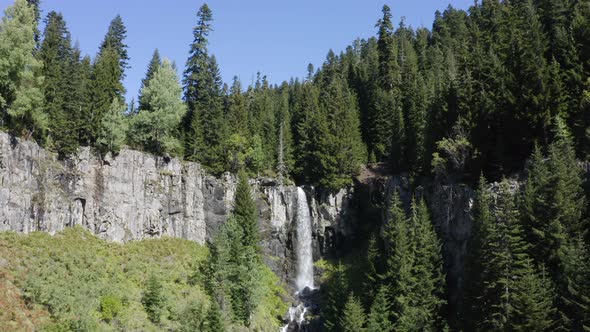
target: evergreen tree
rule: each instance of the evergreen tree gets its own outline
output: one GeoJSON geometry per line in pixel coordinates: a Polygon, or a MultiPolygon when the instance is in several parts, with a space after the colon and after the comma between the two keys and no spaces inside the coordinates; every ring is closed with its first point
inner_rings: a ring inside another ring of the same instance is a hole
{"type": "Polygon", "coordinates": [[[165,302],[165,298],[162,292],[162,285],[160,280],[155,275],[151,275],[147,280],[146,289],[142,297],[142,302],[150,320],[155,324],[159,324],[163,313],[165,302]]]}
{"type": "Polygon", "coordinates": [[[117,80],[122,80],[125,76],[124,72],[128,67],[129,58],[127,50],[128,46],[124,42],[127,33],[126,28],[120,15],[117,15],[110,23],[106,34],[100,46],[98,56],[101,57],[105,51],[109,48],[113,49],[117,53],[119,65],[119,70],[118,74],[121,76],[117,80]]]}
{"type": "Polygon", "coordinates": [[[545,272],[544,268],[538,273],[533,265],[532,259],[526,259],[521,278],[516,282],[516,295],[514,301],[515,320],[512,326],[512,330],[517,331],[550,331],[554,326],[553,318],[555,313],[553,302],[555,296],[549,276],[545,272]]]}
{"type": "Polygon", "coordinates": [[[393,35],[393,26],[391,20],[391,12],[389,6],[383,5],[383,17],[377,22],[378,32],[378,40],[377,44],[378,56],[378,61],[379,83],[370,93],[370,102],[367,114],[367,123],[366,127],[369,128],[367,135],[368,145],[371,151],[375,156],[377,160],[386,160],[390,152],[394,154],[398,153],[400,154],[390,157],[396,161],[402,158],[401,151],[396,151],[402,147],[403,137],[403,122],[401,114],[401,109],[398,104],[400,75],[397,60],[397,52],[393,35]]]}
{"type": "Polygon", "coordinates": [[[472,237],[468,245],[468,253],[466,265],[466,284],[464,309],[463,310],[465,314],[459,313],[464,322],[466,330],[473,330],[480,321],[488,308],[487,306],[488,302],[482,302],[482,290],[484,286],[484,276],[485,265],[491,254],[487,237],[489,233],[495,231],[496,225],[490,210],[491,198],[484,175],[481,174],[473,205],[472,233],[472,237]]]}
{"type": "Polygon", "coordinates": [[[216,301],[212,301],[205,320],[203,330],[205,332],[222,332],[226,331],[219,307],[216,301]]]}
{"type": "Polygon", "coordinates": [[[109,110],[112,103],[115,98],[122,103],[125,90],[121,82],[121,73],[119,63],[118,54],[113,48],[107,47],[99,56],[94,63],[92,74],[90,93],[90,102],[92,106],[90,116],[86,121],[89,123],[85,126],[89,129],[90,142],[95,143],[97,139],[99,130],[101,132],[102,119],[109,110]]]}
{"type": "Polygon", "coordinates": [[[523,240],[522,230],[518,220],[518,212],[515,207],[515,199],[508,181],[504,180],[500,185],[496,202],[495,221],[490,224],[484,235],[482,246],[482,258],[486,263],[482,272],[483,285],[481,301],[482,305],[480,309],[483,316],[478,328],[498,330],[508,329],[515,324],[516,319],[515,306],[519,295],[517,291],[518,287],[518,280],[524,276],[527,258],[527,244],[523,240]]]}
{"type": "Polygon", "coordinates": [[[388,291],[386,286],[380,286],[379,291],[378,291],[370,308],[370,312],[368,316],[367,323],[367,331],[374,331],[389,332],[393,331],[393,326],[389,318],[391,314],[391,308],[388,299],[388,291]]]}
{"type": "Polygon", "coordinates": [[[361,332],[366,331],[364,327],[366,318],[361,304],[359,300],[351,293],[348,297],[348,299],[344,307],[343,315],[340,323],[343,332],[361,332]]]}
{"type": "Polygon", "coordinates": [[[142,81],[138,101],[138,105],[139,109],[149,110],[149,105],[143,102],[143,90],[149,86],[149,84],[158,68],[162,65],[162,61],[158,49],[155,49],[153,53],[152,57],[148,65],[147,71],[145,77],[142,81]]]}
{"type": "Polygon", "coordinates": [[[72,68],[75,70],[74,81],[75,86],[72,101],[74,103],[72,107],[78,114],[76,127],[78,131],[78,135],[81,145],[89,145],[92,139],[92,122],[88,120],[92,118],[91,94],[92,96],[91,90],[93,86],[92,78],[93,74],[92,62],[89,56],[84,56],[81,60],[76,61],[76,58],[80,58],[79,54],[80,54],[79,48],[75,46],[74,51],[74,61],[78,64],[72,68]]]}
{"type": "Polygon", "coordinates": [[[442,269],[442,262],[441,245],[430,219],[429,212],[423,199],[417,205],[413,203],[412,219],[411,223],[415,229],[414,233],[415,235],[415,257],[413,271],[414,277],[417,282],[412,292],[412,306],[416,307],[420,310],[418,320],[413,323],[421,330],[437,330],[443,321],[441,319],[442,307],[445,301],[443,299],[445,278],[442,269]]]}
{"type": "Polygon", "coordinates": [[[74,51],[71,45],[71,38],[62,15],[53,11],[48,14],[45,21],[46,25],[43,40],[37,56],[43,63],[42,73],[44,77],[45,111],[49,119],[49,137],[53,146],[62,158],[75,153],[79,144],[77,132],[77,125],[78,111],[75,107],[76,90],[75,71],[78,61],[75,57],[74,51]]]}
{"type": "Polygon", "coordinates": [[[246,98],[243,92],[241,83],[237,76],[234,76],[232,85],[230,89],[230,94],[228,98],[228,126],[233,129],[233,131],[244,137],[247,137],[249,133],[248,122],[248,115],[246,105],[246,98]]]}
{"type": "Polygon", "coordinates": [[[527,236],[527,240],[531,245],[530,253],[537,263],[547,265],[554,274],[559,267],[558,253],[566,238],[563,224],[557,218],[548,218],[553,203],[551,182],[552,172],[549,165],[538,146],[536,146],[530,160],[528,171],[528,176],[526,185],[522,195],[521,214],[525,231],[527,236]]]}
{"type": "Polygon", "coordinates": [[[220,74],[215,58],[209,55],[207,49],[208,42],[207,38],[211,30],[212,14],[208,6],[204,4],[197,13],[197,25],[193,31],[194,38],[184,74],[183,82],[185,93],[184,98],[188,107],[188,111],[183,122],[185,141],[185,149],[188,159],[199,161],[216,174],[222,172],[225,165],[225,156],[223,144],[226,138],[222,98],[223,94],[220,74]]]}
{"type": "Polygon", "coordinates": [[[346,277],[346,270],[343,264],[339,262],[335,269],[331,272],[330,279],[325,284],[327,291],[327,300],[325,308],[322,308],[322,315],[324,319],[324,327],[330,332],[343,331],[342,320],[344,309],[343,303],[346,303],[349,293],[349,288],[346,277]]]}
{"type": "Polygon", "coordinates": [[[16,0],[14,5],[6,8],[0,27],[0,52],[1,56],[0,67],[0,124],[4,126],[9,116],[9,127],[18,134],[24,134],[29,137],[43,138],[42,134],[47,127],[48,123],[46,114],[42,111],[44,98],[42,89],[43,77],[39,75],[42,65],[33,55],[35,48],[34,34],[37,26],[33,10],[25,0],[16,0]]]}
{"type": "Polygon", "coordinates": [[[333,80],[324,91],[320,98],[322,116],[326,116],[326,126],[318,128],[324,130],[319,132],[320,138],[319,151],[313,151],[318,154],[320,162],[320,174],[316,174],[319,178],[319,183],[322,187],[335,190],[351,183],[353,177],[357,175],[361,164],[366,158],[365,148],[361,139],[358,115],[354,98],[339,81],[333,80]]]}
{"type": "Polygon", "coordinates": [[[233,214],[240,225],[243,229],[243,245],[252,248],[258,248],[259,244],[258,223],[257,209],[256,204],[252,197],[251,188],[248,182],[247,174],[243,170],[238,173],[238,182],[235,193],[233,214]]]}
{"type": "Polygon", "coordinates": [[[579,236],[573,238],[566,243],[561,254],[564,268],[563,271],[563,279],[560,280],[559,288],[560,298],[559,304],[560,322],[564,330],[575,331],[586,331],[590,330],[590,257],[588,249],[582,238],[579,236]]]}
{"type": "Polygon", "coordinates": [[[164,59],[162,65],[158,67],[154,73],[152,78],[142,90],[142,102],[145,109],[140,109],[139,113],[133,117],[131,123],[132,129],[130,133],[131,140],[148,150],[158,155],[168,154],[175,155],[180,155],[182,152],[182,145],[178,137],[177,130],[186,111],[186,105],[181,101],[182,90],[176,72],[168,60],[164,59]]]}

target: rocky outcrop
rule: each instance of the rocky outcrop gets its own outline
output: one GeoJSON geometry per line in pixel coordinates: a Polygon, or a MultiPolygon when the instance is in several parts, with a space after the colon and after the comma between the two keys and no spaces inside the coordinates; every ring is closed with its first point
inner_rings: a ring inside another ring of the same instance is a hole
{"type": "MultiPolygon", "coordinates": [[[[110,241],[123,242],[164,236],[177,237],[204,243],[213,236],[226,219],[231,210],[236,181],[230,173],[217,178],[209,174],[197,163],[159,157],[125,148],[115,157],[109,156],[104,160],[96,157],[89,148],[81,148],[77,155],[66,162],[57,159],[57,155],[46,150],[31,141],[20,140],[0,132],[0,231],[30,232],[39,231],[54,233],[71,226],[80,225],[102,238],[110,241]]],[[[269,266],[284,280],[289,282],[294,279],[295,267],[292,241],[296,235],[294,231],[296,214],[296,186],[278,185],[274,179],[261,178],[252,182],[260,214],[261,243],[269,266]]],[[[352,191],[344,190],[334,194],[321,193],[311,188],[306,189],[314,225],[314,258],[318,258],[336,242],[336,237],[351,233],[345,222],[349,213],[348,204],[352,191]]]]}
{"type": "Polygon", "coordinates": [[[235,181],[229,176],[219,179],[209,175],[196,163],[186,163],[176,159],[157,158],[151,155],[124,148],[117,157],[108,157],[103,161],[92,154],[90,149],[82,148],[77,156],[66,162],[57,161],[56,155],[41,148],[33,142],[16,140],[0,132],[0,231],[10,230],[20,232],[42,231],[54,233],[70,226],[80,225],[104,239],[120,242],[163,236],[178,237],[204,243],[225,219],[231,205],[235,181]]]}

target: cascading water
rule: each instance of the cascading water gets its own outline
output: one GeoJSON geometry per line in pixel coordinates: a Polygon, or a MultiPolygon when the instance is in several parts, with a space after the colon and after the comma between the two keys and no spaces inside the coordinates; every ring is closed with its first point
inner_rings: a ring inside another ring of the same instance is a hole
{"type": "MultiPolygon", "coordinates": [[[[296,281],[297,293],[295,294],[301,301],[303,293],[308,293],[314,289],[314,283],[312,247],[312,223],[309,208],[305,191],[299,187],[297,189],[297,209],[296,222],[297,240],[295,244],[295,250],[297,261],[297,272],[296,281]]],[[[298,330],[301,330],[301,326],[305,319],[307,308],[303,302],[290,308],[288,313],[289,317],[289,323],[281,328],[281,332],[285,332],[289,331],[294,324],[298,330]]]]}
{"type": "Polygon", "coordinates": [[[298,187],[297,192],[297,235],[296,252],[298,265],[296,283],[297,289],[299,292],[303,291],[307,286],[312,290],[314,285],[313,274],[312,239],[311,220],[306,194],[302,188],[298,187]]]}

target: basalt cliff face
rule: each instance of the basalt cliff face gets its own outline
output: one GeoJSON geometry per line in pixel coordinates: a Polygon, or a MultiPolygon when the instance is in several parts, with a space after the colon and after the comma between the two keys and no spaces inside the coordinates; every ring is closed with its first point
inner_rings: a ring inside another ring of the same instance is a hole
{"type": "MultiPolygon", "coordinates": [[[[168,159],[124,148],[117,156],[100,159],[88,148],[81,148],[78,154],[66,162],[58,160],[57,155],[42,148],[32,141],[20,140],[0,131],[0,231],[12,231],[25,233],[36,231],[55,233],[65,228],[79,225],[108,241],[123,242],[166,236],[182,238],[202,243],[212,238],[231,212],[236,180],[229,172],[218,178],[207,173],[199,164],[175,159],[168,159]]],[[[261,178],[252,181],[254,194],[259,208],[259,222],[266,261],[279,276],[289,284],[294,278],[295,270],[293,246],[296,211],[297,187],[290,185],[280,185],[273,179],[261,178]]],[[[332,194],[316,193],[311,187],[306,189],[313,221],[314,257],[320,257],[340,237],[348,232],[345,222],[352,190],[345,190],[332,194]]]]}

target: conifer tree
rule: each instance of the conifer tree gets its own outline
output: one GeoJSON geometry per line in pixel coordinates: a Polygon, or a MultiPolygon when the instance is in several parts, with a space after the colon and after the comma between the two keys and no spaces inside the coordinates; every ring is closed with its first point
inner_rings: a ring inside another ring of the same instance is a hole
{"type": "Polygon", "coordinates": [[[361,164],[366,158],[365,148],[361,139],[358,114],[356,108],[356,103],[349,91],[337,80],[333,80],[325,89],[320,98],[322,116],[326,118],[326,126],[318,128],[324,130],[318,132],[320,140],[319,151],[314,151],[319,155],[320,165],[319,183],[322,187],[330,189],[338,189],[350,184],[353,177],[358,174],[361,164]]]}
{"type": "Polygon", "coordinates": [[[223,144],[226,138],[222,97],[223,95],[221,79],[215,57],[209,56],[207,48],[208,44],[208,36],[211,30],[212,12],[205,3],[197,13],[197,25],[193,31],[194,38],[185,69],[183,83],[185,92],[184,97],[188,107],[188,111],[183,122],[185,145],[188,159],[201,162],[214,173],[221,173],[225,165],[225,156],[223,144]]]}
{"type": "Polygon", "coordinates": [[[14,5],[6,8],[0,27],[0,54],[3,61],[0,61],[0,121],[3,126],[9,117],[10,128],[18,134],[24,134],[28,137],[43,138],[42,134],[47,127],[47,117],[43,110],[44,95],[42,90],[43,78],[39,73],[42,65],[33,55],[35,48],[35,31],[37,26],[33,9],[29,6],[25,0],[16,0],[14,5]]]}
{"type": "Polygon", "coordinates": [[[89,56],[84,56],[80,60],[80,48],[74,47],[74,62],[77,57],[79,60],[76,67],[75,65],[75,77],[74,79],[75,87],[72,99],[74,103],[73,108],[78,114],[76,127],[78,131],[78,135],[81,145],[88,145],[91,143],[92,135],[92,122],[88,120],[92,118],[91,94],[92,96],[91,89],[93,85],[92,79],[93,71],[91,60],[89,56]]]}
{"type": "Polygon", "coordinates": [[[365,274],[365,280],[363,284],[364,288],[364,297],[367,303],[371,303],[374,299],[376,295],[378,289],[380,289],[379,284],[380,278],[380,274],[378,273],[379,255],[379,249],[376,236],[373,233],[369,239],[366,259],[367,263],[367,268],[365,274]]]}
{"type": "Polygon", "coordinates": [[[255,202],[252,197],[251,189],[248,180],[247,174],[243,170],[238,173],[238,184],[236,188],[233,210],[233,214],[240,225],[243,229],[244,236],[243,241],[245,247],[258,248],[259,243],[257,210],[255,202]]]}
{"type": "Polygon", "coordinates": [[[144,79],[142,79],[139,97],[138,100],[138,105],[139,109],[149,110],[149,105],[145,104],[142,99],[143,99],[143,90],[148,87],[150,82],[158,68],[162,65],[162,61],[158,49],[155,49],[153,53],[152,57],[148,65],[147,71],[144,79]]]}
{"type": "Polygon", "coordinates": [[[546,273],[544,267],[539,272],[534,268],[532,259],[525,259],[524,269],[521,276],[516,283],[516,295],[514,299],[514,311],[515,317],[512,326],[512,330],[517,331],[550,331],[554,326],[553,318],[555,313],[554,300],[555,296],[550,278],[546,273]]]}
{"type": "Polygon", "coordinates": [[[549,218],[549,213],[553,204],[552,193],[553,189],[551,185],[552,179],[552,172],[549,168],[549,164],[545,159],[538,145],[536,146],[530,160],[527,182],[522,195],[521,213],[524,229],[526,233],[527,240],[531,245],[530,254],[538,264],[546,264],[554,274],[558,268],[558,254],[561,247],[566,239],[566,235],[564,231],[564,226],[557,218],[549,218]]]}
{"type": "Polygon", "coordinates": [[[558,283],[559,291],[559,322],[564,330],[575,331],[585,331],[590,330],[590,256],[587,245],[581,237],[577,236],[569,240],[565,245],[561,254],[563,263],[563,277],[558,283]]]}
{"type": "Polygon", "coordinates": [[[118,73],[120,76],[118,80],[125,78],[125,69],[128,69],[129,58],[127,50],[128,46],[124,42],[127,33],[126,28],[120,15],[117,15],[110,23],[106,34],[100,46],[98,57],[102,56],[106,49],[111,48],[117,53],[119,65],[119,71],[118,73]]]}
{"type": "Polygon", "coordinates": [[[241,83],[237,76],[234,76],[230,90],[230,94],[228,100],[228,122],[229,126],[235,132],[242,136],[247,137],[249,133],[248,122],[248,115],[246,105],[246,98],[243,92],[241,83]]]}
{"type": "Polygon", "coordinates": [[[112,103],[115,98],[122,103],[125,90],[121,82],[121,73],[119,64],[118,53],[112,47],[106,47],[101,53],[95,61],[93,67],[90,92],[91,116],[87,119],[88,123],[87,127],[90,131],[90,142],[93,143],[97,140],[98,133],[101,129],[102,120],[104,116],[109,110],[112,103]]]}
{"type": "Polygon", "coordinates": [[[146,289],[142,297],[142,302],[150,320],[156,324],[160,323],[161,317],[163,313],[165,302],[165,298],[162,292],[162,285],[160,280],[156,275],[152,275],[147,279],[146,289]]]}
{"type": "Polygon", "coordinates": [[[346,303],[349,293],[349,288],[346,277],[346,270],[344,265],[340,262],[339,262],[335,269],[331,272],[331,278],[326,282],[327,296],[327,300],[325,308],[322,308],[322,315],[324,319],[324,326],[328,332],[333,332],[342,331],[343,329],[341,318],[343,315],[344,308],[343,303],[346,303]]]}
{"type": "Polygon", "coordinates": [[[367,323],[367,331],[376,331],[389,332],[393,331],[393,326],[390,320],[391,312],[391,308],[388,299],[388,292],[387,287],[382,285],[379,289],[370,308],[370,312],[368,316],[367,323]]]}
{"type": "Polygon", "coordinates": [[[219,306],[216,301],[212,301],[205,320],[204,325],[203,332],[224,332],[226,331],[223,320],[220,310],[219,306]]]}
{"type": "Polygon", "coordinates": [[[527,244],[523,239],[522,229],[518,220],[518,212],[515,207],[515,199],[508,181],[504,180],[500,184],[498,196],[496,201],[495,222],[491,223],[484,234],[482,246],[482,258],[486,263],[482,272],[483,286],[480,300],[482,304],[480,309],[483,317],[480,321],[479,328],[497,330],[507,329],[515,324],[515,311],[516,299],[519,295],[517,291],[518,281],[524,275],[527,258],[527,244]]]}
{"type": "Polygon", "coordinates": [[[77,120],[79,111],[75,109],[76,97],[75,76],[77,63],[71,43],[70,35],[62,15],[53,11],[47,15],[43,41],[37,55],[43,63],[42,73],[44,77],[45,109],[49,119],[49,135],[52,145],[61,157],[65,157],[76,152],[78,145],[77,120]]]}
{"type": "Polygon", "coordinates": [[[414,277],[417,282],[412,292],[412,306],[417,307],[421,311],[418,317],[419,321],[414,322],[416,326],[423,330],[435,330],[442,324],[441,315],[441,310],[444,303],[443,297],[444,293],[444,275],[442,271],[442,261],[441,246],[429,215],[428,209],[423,199],[417,204],[413,203],[412,219],[411,223],[415,229],[414,234],[415,250],[414,255],[415,255],[413,271],[414,277]]]}
{"type": "Polygon", "coordinates": [[[397,99],[399,96],[399,70],[397,62],[397,52],[393,35],[393,26],[391,20],[391,12],[389,6],[383,5],[383,17],[377,22],[378,32],[378,40],[377,44],[378,56],[379,85],[371,91],[370,103],[367,113],[367,127],[370,131],[367,133],[368,145],[378,160],[386,160],[390,153],[401,153],[393,157],[396,161],[402,158],[401,151],[392,150],[392,142],[395,143],[395,149],[401,148],[403,139],[403,122],[401,114],[401,109],[397,103],[397,99]]]}
{"type": "Polygon", "coordinates": [[[351,293],[348,297],[344,307],[343,314],[340,324],[343,332],[361,332],[366,331],[364,327],[366,319],[362,306],[359,300],[351,293]]]}
{"type": "Polygon", "coordinates": [[[207,37],[211,29],[212,13],[206,4],[200,8],[198,15],[198,24],[194,31],[194,39],[184,75],[185,101],[187,102],[188,110],[184,122],[185,147],[189,160],[199,161],[214,173],[220,173],[224,170],[225,162],[224,144],[226,137],[223,106],[223,95],[221,78],[215,57],[207,54],[207,37]]]}
{"type": "Polygon", "coordinates": [[[468,253],[466,265],[466,285],[463,317],[466,330],[475,329],[475,325],[480,322],[487,309],[486,302],[481,303],[481,296],[484,285],[484,276],[485,265],[491,254],[487,237],[489,233],[495,230],[495,223],[490,210],[491,198],[485,178],[481,173],[475,196],[473,208],[472,231],[472,236],[468,245],[468,253]]]}

